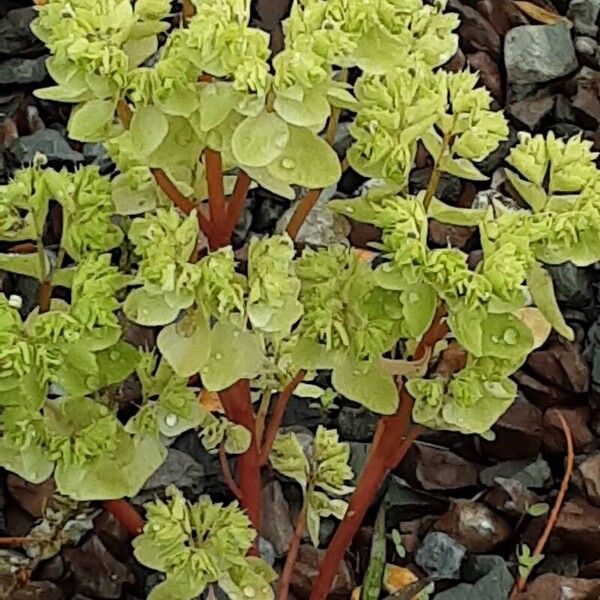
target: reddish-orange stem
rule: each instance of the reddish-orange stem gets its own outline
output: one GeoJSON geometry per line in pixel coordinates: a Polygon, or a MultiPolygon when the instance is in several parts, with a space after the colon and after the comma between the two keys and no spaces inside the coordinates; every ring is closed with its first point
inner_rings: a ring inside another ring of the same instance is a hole
{"type": "Polygon", "coordinates": [[[222,158],[220,153],[209,148],[204,150],[205,166],[205,174],[207,183],[211,228],[207,235],[211,248],[214,249],[228,245],[230,241],[227,226],[228,222],[226,201],[224,188],[222,158]]]}
{"type": "Polygon", "coordinates": [[[242,501],[243,494],[237,485],[231,473],[225,450],[225,444],[221,442],[219,449],[219,459],[224,479],[229,489],[240,502],[242,501]]]}
{"type": "Polygon", "coordinates": [[[302,381],[307,373],[301,369],[279,395],[272,415],[265,433],[264,440],[261,447],[260,462],[262,467],[268,462],[269,456],[290,399],[295,389],[302,381]]]}
{"type": "Polygon", "coordinates": [[[305,501],[301,511],[298,516],[293,536],[291,541],[283,571],[279,580],[278,595],[278,600],[288,600],[289,588],[291,580],[305,528],[305,524],[308,505],[305,501]]]}
{"type": "MultiPolygon", "coordinates": [[[[369,457],[350,502],[346,515],[340,524],[327,550],[311,592],[310,600],[326,600],[340,563],[360,525],[378,490],[389,471],[397,466],[422,430],[419,426],[409,429],[414,400],[403,385],[400,391],[399,406],[395,414],[379,420],[369,457]]],[[[445,310],[441,305],[437,312],[432,325],[418,345],[413,358],[418,361],[431,348],[449,332],[444,320],[445,310]]]]}
{"type": "Polygon", "coordinates": [[[240,171],[237,177],[234,189],[229,201],[227,209],[227,230],[232,233],[244,209],[248,191],[251,183],[251,179],[244,171],[240,171]]]}
{"type": "Polygon", "coordinates": [[[110,501],[105,501],[104,504],[105,509],[109,512],[132,534],[136,536],[142,533],[144,525],[144,520],[131,504],[125,500],[114,500],[110,501]]]}
{"type": "MultiPolygon", "coordinates": [[[[538,557],[542,555],[546,544],[556,524],[566,496],[574,467],[575,455],[571,429],[561,413],[557,412],[567,444],[567,455],[565,471],[553,508],[548,518],[545,528],[536,545],[532,554],[533,557],[538,557]]],[[[524,591],[526,587],[526,578],[519,576],[510,596],[510,600],[516,597],[518,593],[524,591]]]]}
{"type": "Polygon", "coordinates": [[[303,198],[298,205],[288,225],[287,230],[288,235],[295,240],[299,232],[308,215],[317,202],[322,191],[321,189],[316,189],[314,190],[310,190],[303,198]]]}
{"type": "Polygon", "coordinates": [[[255,417],[251,401],[249,380],[241,380],[219,393],[220,398],[227,416],[233,423],[241,425],[251,433],[251,441],[248,450],[237,458],[237,464],[238,486],[242,496],[241,503],[256,530],[259,528],[261,504],[261,484],[259,454],[258,444],[255,432],[255,417]]]}
{"type": "Polygon", "coordinates": [[[0,539],[0,548],[9,548],[22,546],[31,542],[34,541],[33,538],[27,537],[5,537],[0,539]]]}

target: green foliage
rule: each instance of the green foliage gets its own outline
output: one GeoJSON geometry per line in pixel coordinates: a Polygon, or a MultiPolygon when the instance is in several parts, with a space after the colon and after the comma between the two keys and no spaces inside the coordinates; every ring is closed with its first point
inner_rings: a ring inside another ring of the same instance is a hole
{"type": "Polygon", "coordinates": [[[354,477],[352,471],[348,464],[350,453],[349,444],[338,441],[338,433],[334,430],[328,430],[319,425],[310,450],[305,450],[295,433],[279,434],[274,443],[270,458],[270,462],[273,468],[284,476],[294,479],[302,488],[304,495],[304,507],[303,511],[306,527],[313,545],[318,547],[319,539],[320,518],[332,516],[342,520],[347,508],[347,502],[340,498],[350,493],[354,488],[346,483],[354,477]]]}
{"type": "MultiPolygon", "coordinates": [[[[589,142],[523,134],[507,159],[506,176],[529,209],[491,207],[471,209],[447,206],[430,191],[409,195],[408,182],[419,143],[429,152],[433,170],[432,186],[442,171],[471,181],[486,179],[476,166],[509,136],[506,122],[472,72],[449,73],[440,67],[456,52],[458,17],[444,12],[444,1],[426,5],[420,0],[297,0],[284,23],[284,49],[271,58],[268,35],[251,26],[248,0],[193,0],[196,11],[185,27],[170,29],[168,0],[50,0],[40,7],[31,29],[49,48],[48,70],[57,85],[37,91],[39,97],[73,103],[68,132],[75,141],[102,141],[118,169],[110,178],[91,166],[69,172],[45,168],[42,156],[0,188],[0,241],[13,250],[0,254],[0,269],[38,280],[44,293],[61,286],[58,297],[25,315],[0,296],[0,465],[36,483],[54,474],[61,492],[82,500],[134,495],[166,456],[164,440],[194,429],[208,451],[245,452],[251,441],[251,432],[203,408],[190,378],[216,393],[245,378],[265,397],[283,388],[300,369],[306,371],[304,397],[318,398],[326,411],[338,395],[385,416],[397,411],[400,384],[415,398],[413,418],[428,427],[485,435],[516,396],[511,376],[553,329],[570,340],[574,334],[562,317],[544,264],[588,265],[600,259],[600,175],[589,142]],[[207,251],[199,227],[207,217],[207,149],[220,154],[228,194],[231,175],[242,170],[257,184],[293,200],[300,186],[317,190],[338,183],[341,164],[330,143],[341,110],[353,139],[346,160],[357,172],[382,181],[359,199],[330,201],[331,209],[382,230],[375,261],[344,245],[304,249],[299,255],[287,234],[250,240],[242,265],[231,247],[207,251]],[[441,307],[453,340],[467,353],[465,367],[451,374],[435,371],[441,347],[417,361],[409,360],[441,307]],[[484,256],[475,267],[459,249],[428,247],[429,220],[478,228],[484,256]],[[139,350],[124,339],[129,322],[156,329],[157,351],[139,350]],[[172,204],[154,178],[166,176],[195,209],[186,215],[172,204]],[[49,248],[49,208],[58,205],[62,218],[61,240],[49,248]],[[121,388],[134,382],[141,395],[123,411],[121,388]],[[323,370],[333,386],[325,390],[310,383],[323,370]],[[16,253],[16,242],[33,242],[34,253],[16,253]]],[[[140,556],[169,575],[153,598],[192,597],[214,581],[235,598],[267,587],[272,575],[261,563],[241,558],[252,537],[235,513],[206,503],[188,507],[177,494],[169,504],[157,503],[153,513],[167,520],[147,532],[140,556]],[[209,515],[217,528],[222,514],[244,533],[227,552],[219,533],[210,551],[185,543],[194,519],[209,515]],[[163,562],[174,547],[182,562],[163,562]]],[[[270,459],[274,467],[303,485],[310,538],[317,540],[320,517],[345,514],[348,449],[333,432],[318,429],[312,451],[306,454],[295,436],[279,436],[270,459]]]]}
{"type": "Polygon", "coordinates": [[[232,598],[259,597],[267,600],[274,597],[270,582],[275,579],[275,573],[263,560],[245,556],[255,540],[256,533],[252,529],[249,519],[235,503],[228,506],[213,503],[207,496],[202,497],[194,504],[188,503],[178,489],[171,485],[167,490],[167,501],[158,500],[147,505],[147,523],[142,534],[134,540],[134,553],[137,560],[147,567],[164,572],[167,578],[152,590],[147,599],[154,600],[174,598],[189,600],[198,596],[210,583],[218,583],[232,598]]]}
{"type": "Polygon", "coordinates": [[[525,543],[517,548],[518,568],[519,575],[523,580],[527,580],[532,571],[543,559],[544,555],[533,556],[530,549],[525,543]]]}

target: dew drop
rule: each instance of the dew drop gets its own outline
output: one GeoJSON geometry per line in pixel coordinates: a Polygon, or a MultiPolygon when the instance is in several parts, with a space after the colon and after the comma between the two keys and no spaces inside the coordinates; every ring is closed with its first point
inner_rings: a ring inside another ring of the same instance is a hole
{"type": "Polygon", "coordinates": [[[31,472],[31,477],[32,479],[36,479],[38,475],[36,471],[32,471],[34,472],[31,472]]]}
{"type": "Polygon", "coordinates": [[[110,358],[113,362],[114,361],[118,360],[119,356],[119,353],[116,351],[114,351],[110,353],[110,358]]]}
{"type": "Polygon", "coordinates": [[[354,213],[354,208],[352,207],[346,207],[346,212],[351,214],[354,213]]]}
{"type": "Polygon", "coordinates": [[[171,413],[172,414],[168,414],[165,418],[165,422],[168,427],[173,427],[177,424],[178,420],[177,416],[171,413]]]}
{"type": "Polygon", "coordinates": [[[292,169],[294,168],[296,163],[293,159],[289,158],[283,158],[281,162],[281,166],[285,169],[292,169]]]}
{"type": "Polygon", "coordinates": [[[505,343],[509,345],[513,345],[517,343],[518,337],[518,333],[516,329],[512,328],[508,328],[504,333],[503,335],[503,339],[505,343]]]}
{"type": "Polygon", "coordinates": [[[249,598],[251,598],[255,597],[255,591],[250,586],[246,586],[243,591],[244,591],[244,595],[249,598]]]}
{"type": "Polygon", "coordinates": [[[215,355],[215,359],[219,360],[222,359],[222,354],[220,353],[216,353],[215,355]]]}
{"type": "Polygon", "coordinates": [[[210,372],[209,371],[208,367],[203,367],[201,370],[201,372],[206,374],[206,373],[210,372]]]}
{"type": "Polygon", "coordinates": [[[499,337],[495,335],[492,335],[491,338],[492,342],[497,343],[500,341],[499,337]]]}
{"type": "Polygon", "coordinates": [[[419,301],[419,294],[415,292],[410,292],[408,296],[408,301],[411,303],[415,303],[419,301]]]}

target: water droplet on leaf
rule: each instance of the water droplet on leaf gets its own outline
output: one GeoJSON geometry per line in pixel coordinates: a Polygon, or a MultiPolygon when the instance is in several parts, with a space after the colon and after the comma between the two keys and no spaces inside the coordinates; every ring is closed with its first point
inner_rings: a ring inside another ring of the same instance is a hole
{"type": "Polygon", "coordinates": [[[293,159],[289,158],[283,158],[281,162],[281,166],[285,169],[292,169],[294,168],[296,163],[293,159]]]}
{"type": "Polygon", "coordinates": [[[166,416],[165,421],[166,425],[170,427],[174,427],[177,423],[178,419],[176,415],[171,413],[166,416]]]}
{"type": "Polygon", "coordinates": [[[509,328],[504,332],[503,339],[505,343],[509,345],[513,345],[517,343],[518,339],[518,334],[517,330],[513,328],[509,328]]]}

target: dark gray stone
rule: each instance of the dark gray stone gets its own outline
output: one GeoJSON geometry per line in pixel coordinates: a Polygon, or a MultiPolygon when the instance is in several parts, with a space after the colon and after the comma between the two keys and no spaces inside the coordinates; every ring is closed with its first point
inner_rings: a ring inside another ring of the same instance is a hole
{"type": "Polygon", "coordinates": [[[45,155],[50,162],[71,163],[81,162],[85,159],[82,154],[73,150],[61,134],[57,131],[53,129],[42,129],[30,135],[21,137],[14,140],[9,147],[9,151],[19,163],[28,164],[32,163],[36,153],[41,153],[45,155]]]}
{"type": "Polygon", "coordinates": [[[350,455],[349,464],[356,478],[360,475],[367,460],[370,447],[370,443],[358,442],[349,442],[350,450],[350,455]]]}
{"type": "Polygon", "coordinates": [[[0,63],[0,85],[9,84],[25,84],[42,82],[46,78],[47,74],[45,63],[45,57],[40,57],[35,59],[21,58],[10,59],[0,63]]]}
{"type": "Polygon", "coordinates": [[[438,532],[430,532],[425,537],[422,543],[416,552],[415,561],[433,580],[446,579],[459,579],[461,565],[466,553],[466,548],[444,533],[438,532]]]}
{"type": "Polygon", "coordinates": [[[575,32],[581,35],[595,37],[598,32],[597,22],[600,11],[600,0],[571,0],[566,14],[573,23],[575,32]]]}
{"type": "Polygon", "coordinates": [[[506,565],[499,565],[478,581],[474,585],[468,584],[461,584],[434,596],[434,600],[506,600],[514,583],[512,576],[506,565]]]}
{"type": "Polygon", "coordinates": [[[536,461],[532,462],[528,460],[517,460],[505,461],[496,465],[483,469],[480,474],[480,479],[483,484],[489,487],[495,486],[497,478],[507,478],[519,481],[526,487],[536,489],[543,488],[551,482],[551,471],[547,462],[540,456],[536,461]]]}
{"type": "Polygon", "coordinates": [[[343,439],[353,441],[364,441],[371,440],[375,432],[377,426],[378,418],[376,414],[361,407],[347,406],[343,406],[339,414],[339,430],[343,439]]]}
{"type": "Polygon", "coordinates": [[[558,302],[570,309],[589,310],[593,308],[594,302],[593,273],[588,269],[578,267],[571,262],[566,262],[559,265],[548,265],[547,268],[553,280],[555,292],[558,302]]]}
{"type": "Polygon", "coordinates": [[[449,503],[446,498],[411,488],[403,479],[391,474],[388,478],[388,486],[383,500],[388,508],[386,514],[386,522],[389,526],[396,527],[398,522],[415,519],[425,515],[440,514],[447,510],[449,503]]]}
{"type": "Polygon", "coordinates": [[[515,84],[541,83],[565,76],[575,70],[578,66],[574,47],[568,27],[564,22],[552,25],[526,25],[513,28],[506,34],[504,49],[508,83],[515,84]]]}
{"type": "Polygon", "coordinates": [[[536,568],[536,577],[546,573],[552,573],[560,576],[571,577],[577,577],[579,574],[579,561],[577,555],[573,553],[568,553],[564,554],[553,554],[546,556],[543,560],[536,568]]]}
{"type": "Polygon", "coordinates": [[[30,7],[18,8],[7,12],[5,18],[0,19],[0,54],[10,55],[13,56],[37,48],[41,49],[43,47],[41,43],[33,34],[30,29],[30,24],[37,14],[35,10],[30,7]]]}
{"type": "Polygon", "coordinates": [[[173,448],[169,448],[166,460],[161,466],[145,483],[140,494],[133,501],[139,505],[152,499],[157,494],[163,494],[166,487],[171,484],[175,485],[189,497],[196,498],[204,489],[204,473],[201,465],[188,454],[173,448]]]}
{"type": "Polygon", "coordinates": [[[495,569],[507,565],[503,557],[496,555],[470,555],[464,560],[461,570],[461,577],[468,583],[475,583],[495,569]]]}

